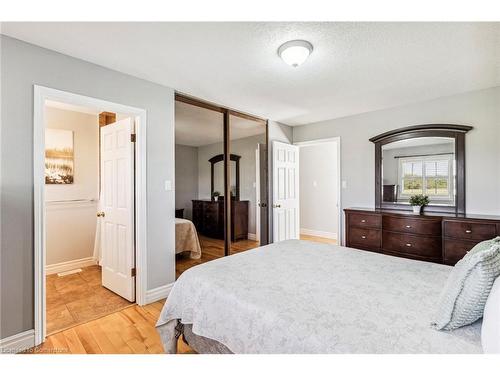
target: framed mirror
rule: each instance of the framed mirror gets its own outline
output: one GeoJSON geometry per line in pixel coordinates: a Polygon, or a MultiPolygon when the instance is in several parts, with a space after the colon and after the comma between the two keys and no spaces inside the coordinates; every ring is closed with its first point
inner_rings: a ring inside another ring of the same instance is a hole
{"type": "MultiPolygon", "coordinates": [[[[223,154],[219,154],[208,160],[211,164],[211,198],[214,192],[219,192],[220,194],[224,194],[224,168],[223,164],[224,156],[223,154]]],[[[239,201],[240,199],[240,162],[241,156],[233,154],[230,154],[230,174],[231,178],[230,187],[231,195],[233,199],[239,201]]]]}
{"type": "Polygon", "coordinates": [[[380,208],[411,210],[409,200],[412,195],[421,194],[428,196],[430,203],[424,209],[425,211],[436,212],[465,213],[465,135],[472,127],[463,125],[439,124],[421,125],[398,129],[369,139],[375,143],[375,207],[380,208]]]}

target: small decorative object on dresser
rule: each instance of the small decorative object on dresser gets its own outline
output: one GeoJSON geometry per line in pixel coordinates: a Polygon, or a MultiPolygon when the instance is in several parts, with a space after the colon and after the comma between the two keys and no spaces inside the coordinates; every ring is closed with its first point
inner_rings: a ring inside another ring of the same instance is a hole
{"type": "Polygon", "coordinates": [[[422,210],[422,207],[428,205],[429,203],[429,197],[425,195],[420,194],[416,194],[416,195],[411,196],[409,200],[409,204],[412,206],[414,215],[415,214],[420,214],[422,210]]]}
{"type": "Polygon", "coordinates": [[[220,195],[221,194],[217,191],[214,191],[212,194],[213,201],[217,202],[220,195]]]}

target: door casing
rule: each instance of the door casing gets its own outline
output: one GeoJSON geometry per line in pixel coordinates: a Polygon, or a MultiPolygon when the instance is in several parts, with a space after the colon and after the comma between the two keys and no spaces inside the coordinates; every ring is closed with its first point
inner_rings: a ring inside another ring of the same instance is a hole
{"type": "Polygon", "coordinates": [[[45,117],[44,110],[46,101],[51,100],[79,106],[103,109],[114,112],[128,114],[135,117],[136,148],[135,157],[135,246],[136,258],[136,302],[140,305],[146,304],[147,280],[147,218],[146,205],[146,130],[147,118],[145,109],[137,108],[42,86],[34,85],[34,116],[33,120],[34,128],[33,150],[34,204],[34,319],[35,345],[39,345],[45,340],[46,332],[45,300],[46,296],[45,279],[45,259],[46,255],[45,232],[45,127],[45,117]]]}

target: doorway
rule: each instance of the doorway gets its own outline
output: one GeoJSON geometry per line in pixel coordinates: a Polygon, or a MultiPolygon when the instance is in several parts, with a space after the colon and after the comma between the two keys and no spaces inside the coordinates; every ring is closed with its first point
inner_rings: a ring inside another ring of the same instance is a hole
{"type": "Polygon", "coordinates": [[[340,173],[340,138],[335,138],[307,142],[295,143],[299,146],[300,164],[299,188],[300,210],[300,239],[335,244],[341,243],[340,238],[341,228],[340,201],[341,188],[340,173]]]}
{"type": "Polygon", "coordinates": [[[35,345],[42,343],[48,335],[108,314],[128,306],[134,302],[143,303],[145,288],[145,202],[145,111],[138,109],[35,85],[34,147],[35,225],[35,345]],[[136,139],[143,136],[143,140],[137,145],[136,139]]]}
{"type": "Polygon", "coordinates": [[[193,266],[228,255],[252,249],[268,243],[267,214],[267,121],[196,99],[177,94],[176,98],[175,111],[175,156],[176,246],[176,277],[193,266]]]}

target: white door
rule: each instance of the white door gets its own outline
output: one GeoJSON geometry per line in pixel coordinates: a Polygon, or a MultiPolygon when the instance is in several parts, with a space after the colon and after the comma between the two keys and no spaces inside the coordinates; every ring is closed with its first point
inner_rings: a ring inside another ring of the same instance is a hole
{"type": "Polygon", "coordinates": [[[273,143],[273,242],[277,242],[289,239],[299,239],[299,222],[300,218],[299,213],[299,148],[296,146],[275,141],[273,143]]]}
{"type": "Polygon", "coordinates": [[[102,285],[131,302],[135,300],[134,216],[134,163],[134,143],[130,141],[133,130],[133,119],[125,119],[101,128],[100,143],[101,155],[101,193],[100,200],[101,214],[105,215],[101,219],[102,273],[102,285]]]}

